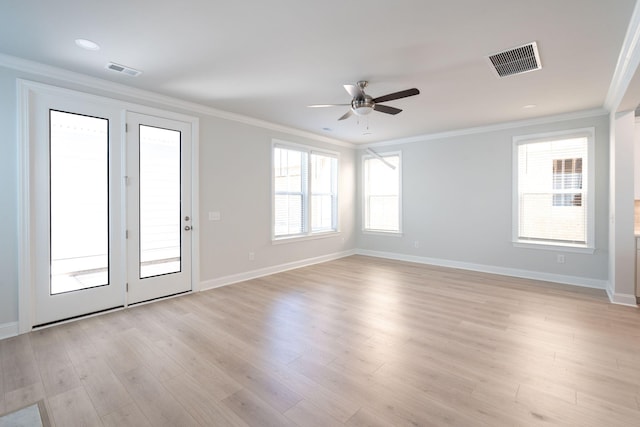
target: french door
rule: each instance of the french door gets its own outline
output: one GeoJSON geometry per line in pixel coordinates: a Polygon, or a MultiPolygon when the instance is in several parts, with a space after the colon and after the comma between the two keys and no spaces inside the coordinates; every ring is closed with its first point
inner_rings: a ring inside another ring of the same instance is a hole
{"type": "Polygon", "coordinates": [[[135,303],[191,290],[191,231],[193,227],[191,209],[191,130],[188,123],[134,113],[127,113],[127,182],[128,266],[128,304],[135,303]]]}
{"type": "Polygon", "coordinates": [[[191,290],[191,123],[125,112],[113,102],[100,102],[101,98],[80,99],[45,93],[31,97],[28,102],[29,126],[29,239],[31,271],[31,324],[37,326],[191,290]]]}

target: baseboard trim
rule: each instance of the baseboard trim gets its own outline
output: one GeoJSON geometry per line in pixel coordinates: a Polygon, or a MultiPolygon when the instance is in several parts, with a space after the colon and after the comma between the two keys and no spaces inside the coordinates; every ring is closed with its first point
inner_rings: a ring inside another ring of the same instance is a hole
{"type": "Polygon", "coordinates": [[[634,307],[638,307],[637,302],[636,296],[631,294],[622,294],[613,292],[610,288],[606,288],[607,294],[611,303],[621,305],[629,306],[634,307]]]}
{"type": "Polygon", "coordinates": [[[294,269],[321,263],[330,261],[350,256],[356,254],[356,250],[349,250],[336,253],[305,259],[283,264],[263,268],[236,274],[221,277],[200,282],[200,291],[204,291],[240,282],[254,279],[294,269]]]}
{"type": "Polygon", "coordinates": [[[356,250],[357,254],[362,255],[416,263],[460,269],[520,278],[545,281],[563,284],[606,290],[608,287],[608,281],[574,276],[563,275],[502,267],[471,263],[442,259],[415,256],[396,253],[365,250],[356,250]]]}
{"type": "Polygon", "coordinates": [[[9,323],[0,324],[0,340],[3,339],[12,337],[18,335],[18,322],[7,322],[9,323]]]}

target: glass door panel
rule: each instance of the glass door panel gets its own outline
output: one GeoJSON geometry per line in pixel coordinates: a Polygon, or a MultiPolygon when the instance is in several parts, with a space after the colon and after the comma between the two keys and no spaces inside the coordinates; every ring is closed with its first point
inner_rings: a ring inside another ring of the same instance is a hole
{"type": "Polygon", "coordinates": [[[181,142],[181,135],[179,131],[154,127],[140,124],[139,128],[140,176],[139,184],[140,212],[140,261],[140,279],[181,271],[181,142]]]}
{"type": "Polygon", "coordinates": [[[109,284],[109,161],[108,148],[109,144],[108,119],[51,110],[50,115],[50,255],[50,294],[54,295],[109,284]]]}

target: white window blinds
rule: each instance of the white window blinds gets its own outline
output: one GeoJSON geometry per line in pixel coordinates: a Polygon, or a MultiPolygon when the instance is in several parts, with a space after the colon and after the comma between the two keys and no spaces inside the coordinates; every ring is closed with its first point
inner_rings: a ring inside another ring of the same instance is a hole
{"type": "Polygon", "coordinates": [[[276,236],[295,235],[306,233],[306,220],[307,170],[307,157],[305,152],[286,148],[274,147],[274,166],[274,232],[276,236]]]}

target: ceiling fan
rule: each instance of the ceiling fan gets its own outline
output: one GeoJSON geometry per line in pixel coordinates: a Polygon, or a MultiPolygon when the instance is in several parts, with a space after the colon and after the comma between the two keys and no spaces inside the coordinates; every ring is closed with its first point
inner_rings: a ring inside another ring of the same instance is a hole
{"type": "Polygon", "coordinates": [[[352,96],[352,100],[350,104],[323,104],[309,105],[309,107],[315,108],[322,107],[345,106],[350,106],[350,109],[342,116],[337,120],[345,120],[353,114],[363,116],[368,114],[375,110],[383,113],[395,115],[403,110],[393,107],[384,105],[380,105],[380,103],[394,100],[416,95],[420,93],[418,89],[414,88],[401,91],[374,98],[364,92],[364,89],[368,86],[368,81],[358,81],[356,85],[344,85],[345,90],[352,96]]]}

